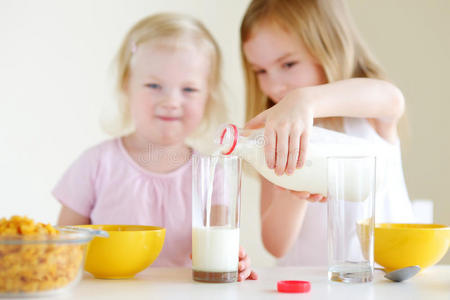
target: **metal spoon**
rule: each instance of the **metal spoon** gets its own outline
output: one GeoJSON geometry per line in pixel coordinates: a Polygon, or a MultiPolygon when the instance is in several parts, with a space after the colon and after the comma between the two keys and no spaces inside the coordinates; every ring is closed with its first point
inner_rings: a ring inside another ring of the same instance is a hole
{"type": "Polygon", "coordinates": [[[395,282],[401,282],[410,278],[417,274],[421,269],[420,266],[416,265],[415,266],[411,266],[395,270],[390,272],[386,272],[386,270],[382,268],[376,268],[374,269],[381,270],[386,273],[384,277],[391,280],[395,282]]]}

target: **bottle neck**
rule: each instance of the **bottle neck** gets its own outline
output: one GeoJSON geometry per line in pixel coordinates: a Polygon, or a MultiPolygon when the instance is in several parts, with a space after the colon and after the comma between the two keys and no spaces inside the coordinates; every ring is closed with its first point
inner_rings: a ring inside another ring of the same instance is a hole
{"type": "Polygon", "coordinates": [[[239,135],[238,128],[233,124],[227,124],[220,132],[219,143],[222,147],[222,149],[221,154],[225,155],[229,155],[233,153],[236,147],[238,141],[239,135]]]}

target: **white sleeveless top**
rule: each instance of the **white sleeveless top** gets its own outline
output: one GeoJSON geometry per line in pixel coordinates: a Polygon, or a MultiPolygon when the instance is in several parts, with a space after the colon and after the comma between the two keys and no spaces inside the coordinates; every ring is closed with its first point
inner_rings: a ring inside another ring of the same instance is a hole
{"type": "MultiPolygon", "coordinates": [[[[304,219],[303,225],[297,239],[288,253],[277,261],[277,264],[281,266],[310,266],[327,265],[327,207],[326,203],[308,203],[307,209],[304,219]]],[[[401,156],[400,143],[398,142],[395,147],[395,155],[394,164],[387,180],[389,184],[383,194],[376,197],[375,210],[375,222],[413,222],[413,214],[403,174],[401,156]]],[[[346,134],[357,137],[363,138],[375,143],[387,143],[384,139],[379,136],[375,130],[365,118],[344,118],[344,130],[346,134]]]]}

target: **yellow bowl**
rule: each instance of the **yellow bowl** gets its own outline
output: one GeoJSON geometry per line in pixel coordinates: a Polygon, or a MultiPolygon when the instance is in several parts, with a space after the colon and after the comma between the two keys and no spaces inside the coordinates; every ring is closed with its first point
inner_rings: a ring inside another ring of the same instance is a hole
{"type": "Polygon", "coordinates": [[[108,232],[109,238],[96,237],[91,241],[88,247],[85,264],[85,270],[97,278],[112,279],[129,278],[133,277],[139,272],[151,265],[158,256],[163,246],[165,235],[165,229],[161,227],[133,225],[80,225],[76,227],[96,229],[100,229],[108,232]]]}
{"type": "Polygon", "coordinates": [[[413,265],[419,265],[422,269],[436,264],[447,252],[450,242],[450,227],[436,224],[405,224],[384,223],[375,225],[374,252],[374,257],[375,261],[389,271],[413,265]]]}

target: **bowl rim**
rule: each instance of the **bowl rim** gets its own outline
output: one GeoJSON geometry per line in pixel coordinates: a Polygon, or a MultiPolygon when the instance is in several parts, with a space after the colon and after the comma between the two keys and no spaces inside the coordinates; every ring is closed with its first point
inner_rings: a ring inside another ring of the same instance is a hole
{"type": "Polygon", "coordinates": [[[121,233],[126,232],[165,232],[165,227],[147,225],[143,225],[117,224],[85,224],[81,225],[74,225],[74,227],[87,228],[91,228],[103,230],[107,232],[121,233]],[[108,229],[108,227],[121,227],[136,228],[141,228],[141,230],[118,230],[108,229]]]}
{"type": "Polygon", "coordinates": [[[431,231],[437,230],[440,231],[445,231],[450,230],[450,226],[435,223],[431,224],[415,223],[399,223],[384,222],[380,223],[376,223],[375,225],[375,229],[390,230],[410,230],[431,231]],[[389,227],[389,226],[393,225],[393,227],[389,227]],[[412,227],[407,227],[410,226],[412,227]]]}
{"type": "Polygon", "coordinates": [[[17,245],[40,244],[82,244],[87,243],[93,238],[92,234],[86,231],[78,230],[74,228],[67,228],[63,226],[55,226],[55,229],[60,233],[56,234],[40,234],[26,235],[16,234],[0,235],[0,245],[17,245]]]}

